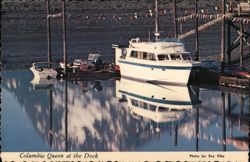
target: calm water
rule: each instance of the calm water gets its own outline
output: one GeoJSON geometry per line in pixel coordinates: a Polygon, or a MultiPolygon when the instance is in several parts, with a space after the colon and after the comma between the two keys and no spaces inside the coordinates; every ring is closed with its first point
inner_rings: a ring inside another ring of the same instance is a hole
{"type": "Polygon", "coordinates": [[[249,96],[194,87],[167,87],[137,82],[124,79],[116,80],[94,81],[80,81],[76,82],[52,81],[55,84],[37,84],[31,83],[33,76],[31,72],[27,70],[22,70],[18,71],[6,71],[2,72],[2,129],[2,151],[197,151],[231,151],[248,150],[249,116],[249,96]]]}

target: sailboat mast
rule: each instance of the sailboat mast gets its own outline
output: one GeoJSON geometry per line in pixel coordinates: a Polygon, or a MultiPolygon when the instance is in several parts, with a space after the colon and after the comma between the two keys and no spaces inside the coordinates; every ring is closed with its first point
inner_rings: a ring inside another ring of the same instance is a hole
{"type": "Polygon", "coordinates": [[[158,0],[155,0],[155,36],[156,42],[159,38],[160,34],[159,35],[158,22],[158,0]]]}

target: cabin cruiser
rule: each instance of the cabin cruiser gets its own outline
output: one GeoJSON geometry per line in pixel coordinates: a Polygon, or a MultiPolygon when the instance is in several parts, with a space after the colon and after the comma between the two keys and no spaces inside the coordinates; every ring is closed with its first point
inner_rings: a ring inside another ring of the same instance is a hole
{"type": "Polygon", "coordinates": [[[153,82],[157,84],[159,83],[181,85],[187,85],[188,83],[192,67],[200,66],[200,63],[193,61],[189,52],[185,50],[184,44],[177,39],[164,39],[160,38],[160,33],[158,27],[158,0],[155,0],[155,33],[154,31],[155,39],[150,41],[150,39],[145,41],[139,38],[134,38],[130,40],[128,46],[121,46],[113,44],[113,48],[115,48],[115,59],[116,69],[120,70],[121,77],[135,78],[134,79],[153,82]]]}
{"type": "Polygon", "coordinates": [[[33,73],[35,78],[48,78],[46,79],[55,78],[57,75],[57,71],[56,71],[50,67],[52,66],[51,63],[47,62],[35,62],[37,63],[33,63],[31,68],[30,69],[33,73]]]}
{"type": "Polygon", "coordinates": [[[113,44],[113,48],[115,48],[116,66],[120,70],[121,76],[135,79],[140,80],[153,82],[157,84],[164,84],[187,85],[192,68],[201,64],[192,60],[190,53],[186,51],[183,43],[178,40],[174,39],[169,39],[159,40],[154,42],[150,41],[143,41],[139,38],[135,38],[130,41],[128,47],[121,47],[113,44]]]}
{"type": "Polygon", "coordinates": [[[169,122],[178,121],[184,118],[185,114],[185,111],[191,110],[195,105],[200,103],[193,93],[190,87],[184,86],[175,86],[157,85],[145,82],[141,82],[125,78],[121,78],[121,80],[116,82],[116,98],[122,100],[126,100],[132,116],[139,118],[146,118],[158,123],[163,122],[169,122]]]}

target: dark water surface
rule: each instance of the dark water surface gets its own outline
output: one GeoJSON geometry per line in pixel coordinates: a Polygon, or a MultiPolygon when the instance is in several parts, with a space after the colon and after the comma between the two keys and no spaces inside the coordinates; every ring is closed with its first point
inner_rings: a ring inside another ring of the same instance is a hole
{"type": "Polygon", "coordinates": [[[233,151],[248,150],[249,116],[249,96],[200,88],[190,87],[164,87],[136,82],[122,79],[118,80],[92,81],[78,81],[77,83],[60,81],[54,81],[55,83],[51,85],[35,85],[31,84],[34,75],[28,70],[2,71],[3,80],[2,85],[2,151],[197,151],[233,151]],[[156,111],[154,106],[163,107],[168,107],[171,111],[160,108],[156,111]],[[65,99],[66,91],[67,93],[67,101],[65,99]],[[166,97],[161,98],[161,94],[166,97]]]}

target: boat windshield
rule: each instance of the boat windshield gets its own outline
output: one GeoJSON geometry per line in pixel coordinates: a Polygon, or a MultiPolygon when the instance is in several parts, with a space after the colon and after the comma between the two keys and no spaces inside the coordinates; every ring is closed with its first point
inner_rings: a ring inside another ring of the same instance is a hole
{"type": "Polygon", "coordinates": [[[46,62],[42,63],[34,63],[33,66],[37,68],[50,68],[51,67],[51,63],[47,63],[46,62]]]}

